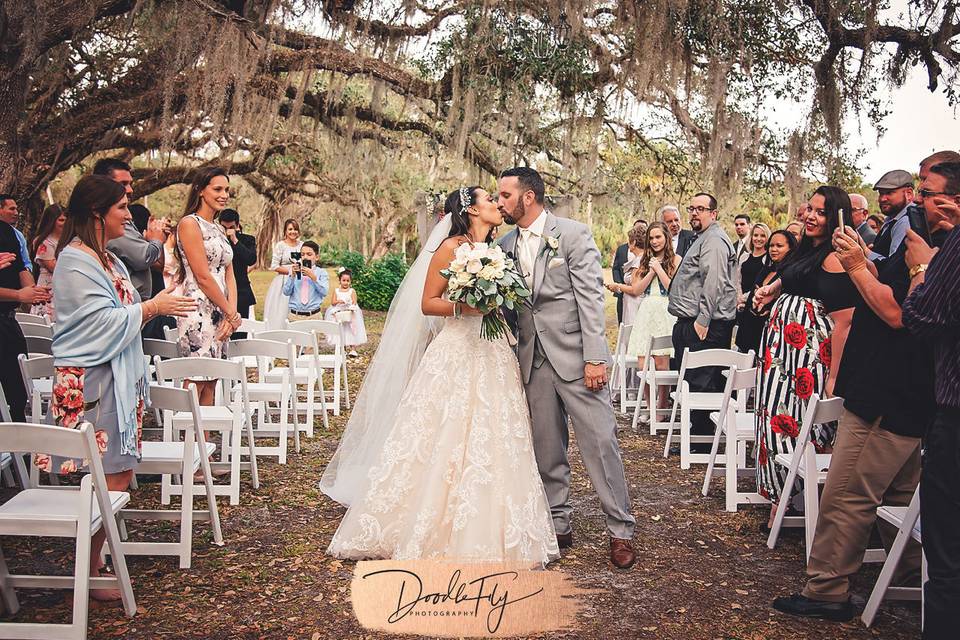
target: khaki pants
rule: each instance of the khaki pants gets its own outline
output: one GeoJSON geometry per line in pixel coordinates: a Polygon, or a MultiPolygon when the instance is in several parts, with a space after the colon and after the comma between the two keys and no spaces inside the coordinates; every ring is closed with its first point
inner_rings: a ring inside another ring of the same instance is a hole
{"type": "MultiPolygon", "coordinates": [[[[919,482],[920,472],[920,439],[897,435],[879,427],[880,419],[868,423],[845,409],[841,417],[830,466],[820,503],[820,512],[807,569],[809,579],[802,593],[809,598],[822,601],[843,602],[849,598],[849,577],[860,569],[879,505],[902,506],[908,505],[919,482]]],[[[919,572],[921,547],[912,540],[903,555],[894,584],[903,584],[904,579],[919,572]]],[[[880,522],[880,534],[888,551],[898,531],[886,522],[880,522]]]]}
{"type": "Polygon", "coordinates": [[[290,322],[303,321],[301,320],[323,319],[322,309],[317,309],[313,314],[309,315],[302,315],[291,312],[288,315],[288,319],[290,322]]]}

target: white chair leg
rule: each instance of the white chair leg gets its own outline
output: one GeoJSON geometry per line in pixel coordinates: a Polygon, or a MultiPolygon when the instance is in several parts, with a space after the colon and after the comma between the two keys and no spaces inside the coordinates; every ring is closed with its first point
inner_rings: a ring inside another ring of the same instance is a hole
{"type": "Polygon", "coordinates": [[[738,506],[738,498],[739,494],[738,485],[738,473],[740,465],[734,461],[740,459],[733,452],[737,449],[739,444],[736,439],[736,434],[728,431],[726,440],[725,453],[725,507],[727,512],[736,513],[738,506]]]}
{"type": "Polygon", "coordinates": [[[680,446],[681,450],[681,469],[689,469],[691,465],[691,442],[690,419],[690,410],[684,407],[681,410],[680,438],[681,442],[680,446]]]}
{"type": "Polygon", "coordinates": [[[871,626],[881,603],[889,587],[903,553],[911,538],[910,530],[914,527],[911,522],[909,528],[902,526],[898,532],[885,561],[876,583],[862,613],[861,619],[866,627],[871,626]]]}
{"type": "MultiPolygon", "coordinates": [[[[808,476],[804,482],[804,514],[805,536],[805,552],[807,564],[809,562],[810,554],[812,549],[819,512],[819,488],[817,478],[818,470],[815,470],[813,477],[808,476]]],[[[811,456],[815,455],[811,447],[807,454],[811,456]]]]}
{"type": "MultiPolygon", "coordinates": [[[[706,497],[708,496],[719,448],[720,441],[723,431],[720,427],[722,423],[718,416],[718,424],[716,428],[709,458],[702,486],[702,496],[706,497]]],[[[728,454],[726,457],[729,458],[728,454]]]]}
{"type": "MultiPolygon", "coordinates": [[[[90,526],[79,525],[75,548],[75,562],[74,585],[73,607],[71,623],[73,635],[82,630],[82,634],[75,637],[85,637],[87,628],[90,584],[90,564],[91,542],[90,526]]],[[[90,510],[88,506],[80,511],[90,514],[90,510]]],[[[82,512],[80,522],[90,521],[84,520],[82,512]]],[[[120,563],[114,561],[115,565],[120,563]]]]}
{"type": "Polygon", "coordinates": [[[344,391],[345,407],[350,410],[351,407],[350,398],[349,383],[347,363],[347,357],[348,356],[344,355],[342,376],[343,382],[344,391]]]}
{"type": "MultiPolygon", "coordinates": [[[[797,475],[797,469],[800,461],[795,459],[789,470],[785,481],[777,508],[773,525],[768,536],[767,545],[770,549],[775,548],[786,511],[791,498],[793,488],[797,475]]],[[[798,448],[794,450],[794,456],[799,456],[803,448],[798,448]]]]}
{"type": "Polygon", "coordinates": [[[8,615],[15,615],[19,610],[19,604],[15,590],[9,583],[9,571],[1,548],[0,551],[0,594],[6,611],[8,615]]]}
{"type": "Polygon", "coordinates": [[[336,417],[340,415],[340,389],[341,385],[340,376],[340,370],[339,366],[335,366],[333,370],[334,375],[333,388],[333,413],[336,417]]]}
{"type": "MultiPolygon", "coordinates": [[[[190,447],[186,454],[182,477],[184,478],[181,502],[180,536],[179,541],[180,546],[179,565],[180,569],[187,569],[191,567],[192,557],[192,534],[193,512],[193,499],[194,483],[193,479],[194,459],[192,438],[189,438],[190,447]]],[[[199,455],[205,455],[204,451],[199,455]]]]}
{"type": "MultiPolygon", "coordinates": [[[[235,505],[239,504],[240,490],[240,477],[241,447],[242,447],[240,422],[241,418],[239,415],[235,415],[233,426],[229,434],[224,433],[223,442],[229,441],[230,483],[230,504],[235,505]]],[[[228,448],[224,445],[224,449],[228,448]]]]}

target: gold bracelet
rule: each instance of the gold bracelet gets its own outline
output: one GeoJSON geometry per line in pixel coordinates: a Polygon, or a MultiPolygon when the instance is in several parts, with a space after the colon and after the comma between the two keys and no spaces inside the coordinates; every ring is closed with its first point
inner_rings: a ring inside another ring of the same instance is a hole
{"type": "Polygon", "coordinates": [[[909,269],[909,277],[912,279],[921,273],[925,272],[928,268],[928,264],[917,264],[909,269]]]}

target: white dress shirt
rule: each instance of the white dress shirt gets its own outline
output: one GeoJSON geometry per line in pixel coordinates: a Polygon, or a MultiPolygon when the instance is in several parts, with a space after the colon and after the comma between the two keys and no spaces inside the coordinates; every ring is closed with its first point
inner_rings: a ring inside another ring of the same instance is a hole
{"type": "Polygon", "coordinates": [[[544,210],[528,227],[519,229],[518,257],[520,261],[520,265],[528,288],[532,291],[533,281],[533,272],[536,259],[536,253],[540,245],[546,221],[546,211],[544,210]]]}

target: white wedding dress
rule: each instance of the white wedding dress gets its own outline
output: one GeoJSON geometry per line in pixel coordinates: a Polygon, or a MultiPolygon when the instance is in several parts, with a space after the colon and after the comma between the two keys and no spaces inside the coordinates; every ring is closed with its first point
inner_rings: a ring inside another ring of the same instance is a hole
{"type": "Polygon", "coordinates": [[[560,556],[556,536],[534,455],[529,412],[523,391],[518,362],[506,339],[491,341],[480,338],[480,317],[447,318],[437,336],[430,342],[404,390],[394,414],[381,416],[387,433],[377,461],[367,471],[364,488],[356,493],[327,551],[332,556],[349,559],[438,559],[464,561],[515,561],[542,565],[560,556]]]}

